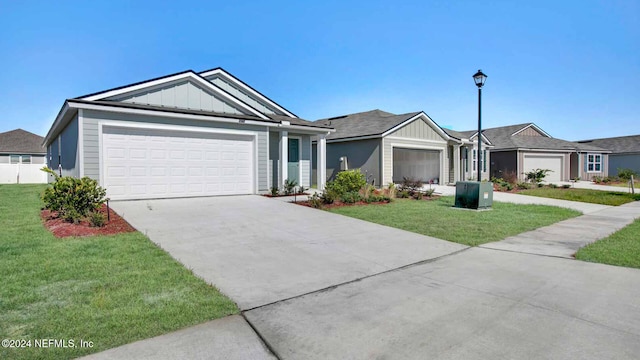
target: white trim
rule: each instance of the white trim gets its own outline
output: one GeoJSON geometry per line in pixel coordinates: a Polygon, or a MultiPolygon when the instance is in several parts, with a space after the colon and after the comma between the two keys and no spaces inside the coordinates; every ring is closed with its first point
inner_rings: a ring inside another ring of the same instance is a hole
{"type": "Polygon", "coordinates": [[[150,88],[185,79],[193,80],[211,92],[228,100],[233,104],[263,119],[268,119],[268,117],[247,104],[236,98],[207,80],[202,78],[193,72],[187,72],[164,78],[146,82],[93,95],[80,98],[82,100],[92,101],[105,99],[111,97],[139,91],[150,88]]]}
{"type": "MultiPolygon", "coordinates": [[[[300,185],[302,180],[302,168],[301,164],[302,158],[302,137],[300,136],[290,136],[292,135],[288,136],[288,140],[294,138],[292,139],[297,139],[299,144],[298,147],[298,185],[300,185]]],[[[288,165],[288,158],[287,160],[287,167],[288,165]]]]}
{"type": "Polygon", "coordinates": [[[587,152],[585,161],[587,166],[586,167],[585,172],[589,174],[598,173],[604,173],[604,171],[603,167],[604,163],[603,154],[601,153],[587,152]],[[589,155],[593,155],[594,159],[594,161],[592,162],[594,170],[589,171],[589,155]],[[600,170],[599,171],[595,170],[595,165],[597,164],[601,165],[600,166],[600,170]],[[598,156],[600,157],[600,161],[595,161],[597,155],[598,156]]]}
{"type": "MultiPolygon", "coordinates": [[[[484,143],[489,146],[494,146],[488,139],[484,133],[484,131],[483,130],[482,138],[484,143]]],[[[478,132],[476,131],[473,135],[469,137],[469,142],[473,144],[474,142],[477,146],[477,141],[473,141],[472,139],[477,137],[478,132]]]]}
{"type": "Polygon", "coordinates": [[[229,134],[234,135],[251,136],[254,149],[254,157],[252,163],[254,170],[254,174],[252,187],[257,194],[258,192],[259,177],[258,160],[258,132],[254,131],[229,129],[209,128],[196,127],[192,126],[172,125],[147,123],[113,120],[98,120],[98,146],[99,168],[99,181],[101,186],[104,186],[103,149],[103,127],[109,127],[156,130],[189,132],[198,133],[229,134]]]}
{"type": "Polygon", "coordinates": [[[313,160],[312,143],[311,136],[309,136],[309,188],[311,188],[313,181],[312,182],[313,174],[313,160]]]}
{"type": "Polygon", "coordinates": [[[294,114],[272,101],[265,96],[253,89],[246,85],[237,78],[229,73],[220,68],[219,68],[203,72],[197,74],[205,78],[212,75],[222,75],[223,78],[234,84],[238,87],[241,88],[251,95],[255,96],[259,99],[284,113],[288,116],[294,118],[298,118],[294,114]]]}
{"type": "Polygon", "coordinates": [[[527,129],[531,127],[532,127],[537,131],[549,138],[553,138],[550,135],[536,125],[532,123],[528,125],[510,135],[513,136],[514,136],[527,129]]]}
{"type": "Polygon", "coordinates": [[[80,178],[84,177],[85,170],[84,167],[84,134],[83,123],[84,125],[83,108],[78,111],[78,156],[79,176],[80,178]]]}
{"type": "Polygon", "coordinates": [[[326,183],[326,135],[323,134],[318,136],[317,145],[316,147],[317,151],[316,157],[317,155],[317,178],[316,185],[318,190],[324,190],[326,183]]]}
{"type": "Polygon", "coordinates": [[[285,129],[279,133],[279,165],[278,180],[279,184],[278,185],[278,189],[280,189],[284,186],[284,182],[288,179],[288,133],[285,129]]]}
{"type": "Polygon", "coordinates": [[[421,112],[416,115],[406,120],[399,124],[384,132],[381,136],[384,137],[396,131],[414,121],[420,118],[424,119],[430,127],[432,127],[440,136],[446,140],[459,141],[456,139],[451,137],[441,128],[424,112],[421,112]]]}
{"type": "MultiPolygon", "coordinates": [[[[380,135],[370,135],[366,136],[362,136],[346,138],[338,139],[327,139],[326,142],[329,143],[345,142],[361,140],[374,139],[378,138],[382,138],[382,136],[380,135]]],[[[326,129],[330,132],[334,132],[336,130],[331,131],[328,129],[326,129]]]]}
{"type": "Polygon", "coordinates": [[[55,119],[53,124],[49,130],[43,141],[42,145],[50,145],[47,141],[52,134],[54,130],[55,129],[60,126],[60,124],[63,120],[64,117],[68,111],[70,107],[66,101],[58,114],[55,119]]]}
{"type": "Polygon", "coordinates": [[[426,143],[440,144],[445,145],[449,143],[447,141],[437,140],[431,140],[416,138],[399,137],[395,136],[387,136],[386,138],[391,140],[408,141],[414,141],[426,143]]]}
{"type": "MultiPolygon", "coordinates": [[[[273,166],[272,162],[270,158],[270,136],[269,127],[265,127],[266,135],[266,145],[267,173],[267,190],[271,190],[272,186],[273,170],[273,166]],[[271,167],[271,174],[269,171],[269,167],[271,167]]],[[[258,159],[259,158],[256,153],[256,158],[258,159]]]]}

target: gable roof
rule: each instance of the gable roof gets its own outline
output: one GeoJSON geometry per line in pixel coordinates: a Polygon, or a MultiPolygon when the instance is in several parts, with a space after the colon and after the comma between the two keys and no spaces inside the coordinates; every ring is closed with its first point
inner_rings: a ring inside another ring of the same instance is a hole
{"type": "Polygon", "coordinates": [[[211,82],[203,77],[190,70],[181,72],[132,84],[131,84],[99,92],[74,98],[76,100],[85,100],[89,101],[106,100],[123,95],[128,93],[132,93],[146,89],[159,86],[181,80],[187,80],[191,81],[212,93],[232,103],[249,114],[266,119],[267,116],[211,82]]]}
{"type": "Polygon", "coordinates": [[[249,94],[268,104],[277,109],[283,113],[287,116],[297,118],[296,115],[280,105],[255,89],[249,85],[225,70],[221,67],[218,67],[197,73],[204,78],[215,75],[221,76],[233,83],[238,87],[244,90],[249,94]]]}
{"type": "Polygon", "coordinates": [[[582,145],[588,145],[595,146],[610,150],[614,153],[640,153],[640,135],[632,135],[630,136],[626,136],[585,140],[578,141],[576,142],[582,145]]]}
{"type": "Polygon", "coordinates": [[[377,109],[368,111],[316,120],[315,122],[336,129],[336,132],[327,136],[327,141],[347,140],[364,137],[382,137],[412,121],[421,118],[427,122],[432,124],[435,129],[444,139],[450,139],[449,135],[441,128],[427,115],[423,112],[414,112],[397,115],[377,109]]]}
{"type": "MultiPolygon", "coordinates": [[[[484,129],[482,134],[487,137],[495,146],[493,151],[523,149],[551,150],[570,151],[592,151],[607,152],[606,150],[595,146],[581,144],[564,140],[553,138],[548,134],[532,123],[520,124],[484,129]],[[540,132],[542,136],[518,136],[517,134],[530,127],[533,127],[540,132]]],[[[474,132],[474,136],[477,132],[477,131],[474,132]]]]}
{"type": "Polygon", "coordinates": [[[17,129],[11,131],[0,133],[0,153],[29,154],[47,154],[43,146],[42,148],[43,137],[21,129],[17,129]]]}

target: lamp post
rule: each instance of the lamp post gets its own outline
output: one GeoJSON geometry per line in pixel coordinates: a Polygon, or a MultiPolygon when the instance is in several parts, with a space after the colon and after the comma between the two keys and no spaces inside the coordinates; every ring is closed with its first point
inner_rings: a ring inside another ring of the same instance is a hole
{"type": "Polygon", "coordinates": [[[480,69],[476,74],[473,75],[474,81],[478,89],[478,133],[477,137],[478,141],[477,160],[477,178],[478,182],[481,182],[481,174],[482,164],[481,139],[482,130],[481,125],[481,89],[484,84],[487,77],[480,69]]]}

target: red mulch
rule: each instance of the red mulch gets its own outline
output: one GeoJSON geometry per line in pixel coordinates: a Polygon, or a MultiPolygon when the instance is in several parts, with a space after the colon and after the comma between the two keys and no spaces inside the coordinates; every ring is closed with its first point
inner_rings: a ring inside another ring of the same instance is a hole
{"type": "MultiPolygon", "coordinates": [[[[122,233],[132,232],[136,231],[133,227],[122,218],[112,209],[110,209],[110,221],[106,222],[105,226],[101,227],[92,227],[88,221],[84,220],[77,224],[67,222],[57,217],[57,213],[46,209],[41,211],[41,217],[46,228],[53,233],[53,235],[59,238],[75,236],[112,235],[122,233]]],[[[100,212],[106,215],[106,205],[102,205],[100,212]]]]}

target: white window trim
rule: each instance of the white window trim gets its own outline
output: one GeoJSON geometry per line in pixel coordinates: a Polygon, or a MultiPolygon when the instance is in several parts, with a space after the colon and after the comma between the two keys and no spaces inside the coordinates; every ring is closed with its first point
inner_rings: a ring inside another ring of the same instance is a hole
{"type": "Polygon", "coordinates": [[[601,153],[588,153],[584,156],[586,156],[586,169],[585,169],[587,173],[602,173],[603,171],[603,157],[601,153]],[[589,170],[589,165],[593,163],[593,168],[594,170],[589,170]],[[596,164],[600,165],[600,170],[595,170],[596,164]],[[589,156],[593,156],[594,161],[589,161],[589,156]],[[596,157],[599,157],[599,161],[596,161],[596,157]]]}

